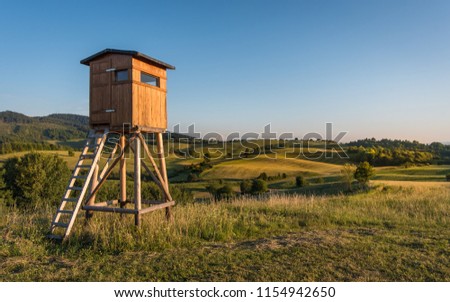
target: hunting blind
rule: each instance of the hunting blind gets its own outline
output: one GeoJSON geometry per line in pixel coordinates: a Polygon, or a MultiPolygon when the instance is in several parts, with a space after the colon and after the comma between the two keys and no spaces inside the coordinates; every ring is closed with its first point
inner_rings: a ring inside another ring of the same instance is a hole
{"type": "Polygon", "coordinates": [[[141,215],[156,210],[165,208],[167,219],[171,217],[170,207],[175,203],[170,195],[164,154],[163,134],[167,127],[167,102],[166,93],[167,69],[175,69],[175,67],[136,51],[105,49],[79,62],[90,67],[89,121],[91,130],[71,177],[63,197],[51,224],[50,238],[63,240],[69,235],[80,209],[86,210],[86,218],[90,218],[95,211],[131,214],[135,215],[135,224],[140,225],[141,215]],[[120,192],[117,199],[97,202],[96,195],[116,167],[118,171],[120,192]],[[144,200],[141,195],[141,167],[143,167],[161,191],[162,200],[144,200]],[[129,159],[134,161],[132,177],[134,184],[133,197],[130,198],[126,188],[128,153],[134,154],[129,159]],[[151,151],[145,138],[146,134],[151,134],[156,141],[156,152],[151,151]],[[157,160],[153,157],[155,152],[157,160]]]}

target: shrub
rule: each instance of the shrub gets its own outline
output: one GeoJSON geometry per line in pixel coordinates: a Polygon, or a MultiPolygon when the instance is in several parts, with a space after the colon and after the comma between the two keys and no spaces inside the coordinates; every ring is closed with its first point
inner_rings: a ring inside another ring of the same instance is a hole
{"type": "Polygon", "coordinates": [[[8,159],[4,164],[5,173],[3,176],[7,190],[11,190],[13,196],[18,206],[40,206],[44,204],[54,205],[58,204],[64,192],[70,175],[70,171],[65,162],[56,155],[45,155],[40,153],[32,152],[18,158],[17,157],[8,159]]]}
{"type": "Polygon", "coordinates": [[[186,204],[195,202],[193,193],[188,189],[183,186],[175,185],[170,185],[170,193],[172,197],[172,198],[176,203],[177,204],[186,204]]]}
{"type": "Polygon", "coordinates": [[[304,187],[306,183],[305,184],[305,180],[303,176],[301,175],[300,175],[295,178],[296,182],[296,186],[299,187],[304,187]]]}
{"type": "Polygon", "coordinates": [[[263,172],[256,178],[259,179],[266,181],[268,180],[268,177],[267,173],[263,172]]]}
{"type": "Polygon", "coordinates": [[[446,176],[446,180],[450,182],[450,174],[447,174],[446,176]]]}
{"type": "Polygon", "coordinates": [[[358,166],[355,171],[354,176],[357,181],[364,186],[366,186],[369,181],[369,178],[374,175],[373,167],[366,161],[361,163],[358,166]]]}
{"type": "Polygon", "coordinates": [[[68,155],[69,157],[73,157],[75,155],[73,151],[72,150],[68,150],[68,155]]]}
{"type": "Polygon", "coordinates": [[[354,173],[355,175],[356,168],[353,164],[345,163],[342,169],[341,168],[342,179],[346,186],[347,191],[352,191],[352,184],[354,177],[354,173]]]}
{"type": "Polygon", "coordinates": [[[240,183],[240,188],[241,194],[251,194],[252,192],[252,181],[250,180],[245,180],[240,183]]]}
{"type": "Polygon", "coordinates": [[[265,181],[261,179],[254,179],[252,183],[252,188],[251,190],[252,194],[259,194],[264,193],[268,191],[268,187],[266,181],[265,181]]]}
{"type": "Polygon", "coordinates": [[[234,196],[235,193],[232,188],[229,184],[222,185],[219,183],[214,182],[209,184],[206,188],[207,191],[212,195],[215,200],[228,199],[234,196]]]}
{"type": "Polygon", "coordinates": [[[225,184],[224,186],[220,187],[217,193],[220,200],[221,199],[229,199],[233,197],[234,197],[235,193],[233,189],[229,184],[225,184]]]}

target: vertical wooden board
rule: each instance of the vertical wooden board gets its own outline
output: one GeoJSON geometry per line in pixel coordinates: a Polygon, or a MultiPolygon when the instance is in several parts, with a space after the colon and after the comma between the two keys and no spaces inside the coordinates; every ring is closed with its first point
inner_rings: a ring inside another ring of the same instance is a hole
{"type": "Polygon", "coordinates": [[[111,63],[109,58],[105,59],[101,59],[90,62],[91,72],[95,73],[99,72],[103,72],[107,69],[110,68],[110,63],[111,63]]]}
{"type": "Polygon", "coordinates": [[[113,68],[120,69],[130,69],[132,66],[132,56],[128,55],[120,54],[112,54],[111,57],[111,65],[113,68]]]}
{"type": "Polygon", "coordinates": [[[111,74],[105,71],[109,68],[111,63],[109,58],[103,58],[101,59],[90,63],[91,76],[90,85],[90,125],[101,124],[109,124],[110,120],[110,114],[105,112],[111,105],[111,74]]]}
{"type": "Polygon", "coordinates": [[[125,83],[127,84],[112,85],[112,103],[111,107],[116,111],[111,114],[111,127],[121,127],[125,124],[131,123],[132,108],[131,107],[132,100],[131,99],[132,95],[131,94],[131,83],[125,83]]]}
{"type": "Polygon", "coordinates": [[[166,97],[166,93],[162,93],[160,94],[161,106],[161,128],[167,129],[167,110],[166,97]]]}
{"type": "Polygon", "coordinates": [[[140,117],[139,111],[140,107],[140,102],[142,91],[141,93],[141,88],[139,85],[135,84],[133,84],[134,93],[133,94],[132,113],[132,126],[139,125],[140,117]]]}
{"type": "Polygon", "coordinates": [[[167,80],[163,78],[160,78],[160,87],[162,90],[166,90],[166,82],[167,80]]]}
{"type": "Polygon", "coordinates": [[[110,73],[102,72],[104,73],[96,73],[92,74],[92,80],[91,87],[109,85],[110,81],[110,73]]]}
{"type": "Polygon", "coordinates": [[[159,108],[158,91],[155,89],[153,89],[149,88],[151,89],[152,101],[152,118],[153,122],[151,126],[156,127],[158,127],[157,126],[159,122],[159,108]]]}
{"type": "Polygon", "coordinates": [[[110,94],[111,90],[109,85],[107,86],[91,87],[91,95],[92,99],[90,103],[91,104],[90,111],[90,124],[104,124],[109,122],[110,113],[106,113],[105,111],[110,105],[111,96],[110,94]]]}
{"type": "Polygon", "coordinates": [[[132,69],[132,80],[134,81],[136,81],[140,82],[140,71],[136,69],[132,69]]]}
{"type": "Polygon", "coordinates": [[[148,109],[149,95],[148,95],[146,87],[142,86],[141,87],[141,91],[140,106],[140,110],[139,115],[140,113],[139,125],[145,125],[147,121],[146,122],[147,113],[146,113],[148,109]]]}

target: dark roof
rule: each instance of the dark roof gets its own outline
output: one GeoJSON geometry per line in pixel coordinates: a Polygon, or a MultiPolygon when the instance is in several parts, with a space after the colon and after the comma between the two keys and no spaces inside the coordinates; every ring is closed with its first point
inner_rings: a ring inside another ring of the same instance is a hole
{"type": "Polygon", "coordinates": [[[171,65],[151,57],[136,51],[129,50],[107,49],[106,49],[99,52],[80,61],[81,64],[88,65],[89,67],[89,63],[93,60],[97,58],[106,54],[121,54],[130,55],[136,58],[146,62],[153,63],[160,65],[168,69],[173,69],[174,71],[175,67],[171,65]]]}

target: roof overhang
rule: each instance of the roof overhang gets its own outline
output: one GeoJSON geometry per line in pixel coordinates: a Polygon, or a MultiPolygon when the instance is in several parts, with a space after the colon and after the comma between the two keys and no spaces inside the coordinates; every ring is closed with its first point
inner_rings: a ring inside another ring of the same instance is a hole
{"type": "Polygon", "coordinates": [[[128,50],[108,49],[106,49],[99,52],[80,61],[80,63],[89,66],[89,63],[94,60],[102,56],[109,54],[119,54],[130,55],[135,58],[144,61],[144,62],[156,64],[168,69],[175,70],[175,67],[169,64],[141,53],[136,51],[128,50]]]}

